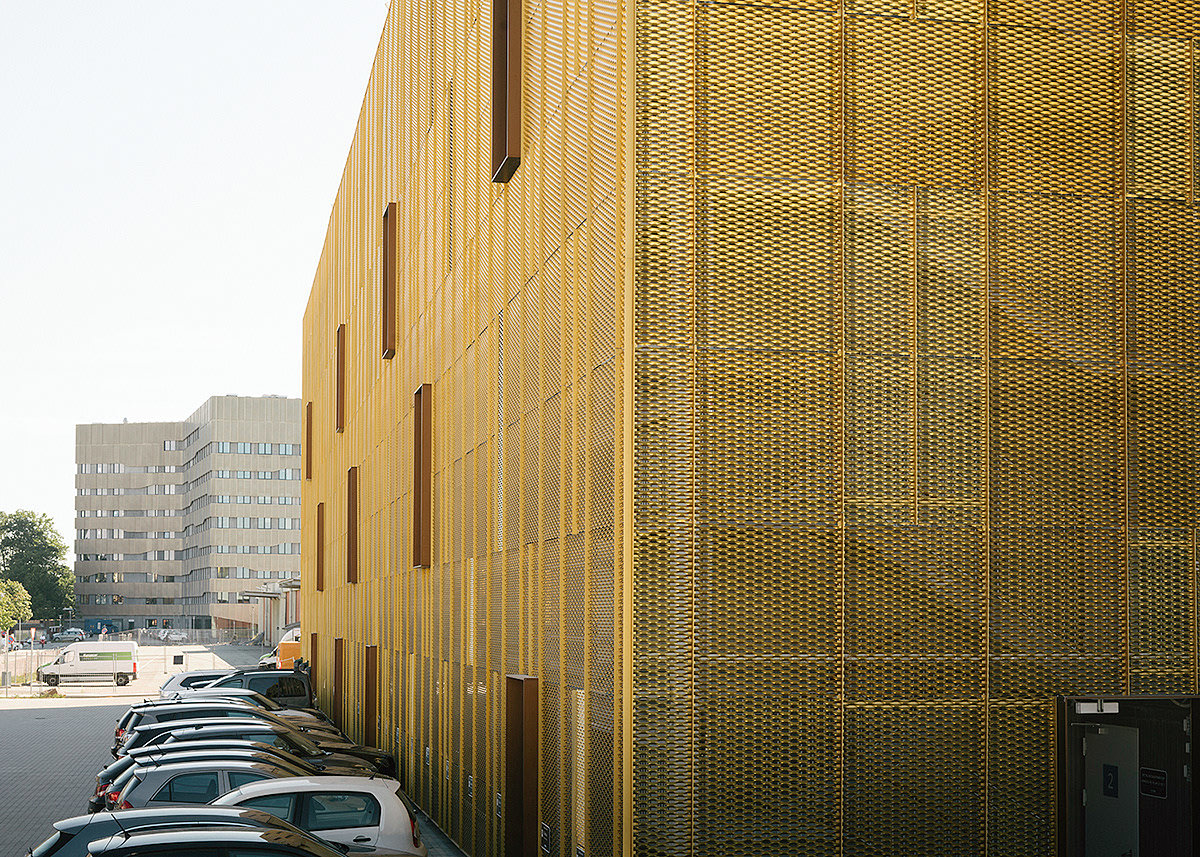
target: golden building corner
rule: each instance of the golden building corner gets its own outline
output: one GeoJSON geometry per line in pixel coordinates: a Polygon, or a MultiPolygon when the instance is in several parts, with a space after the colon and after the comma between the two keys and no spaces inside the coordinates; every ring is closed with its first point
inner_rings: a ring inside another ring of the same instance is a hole
{"type": "Polygon", "coordinates": [[[1199,2],[963,0],[706,4],[674,0],[392,2],[304,316],[303,629],[319,695],[353,738],[370,735],[398,757],[404,788],[469,855],[500,855],[506,835],[504,681],[513,673],[537,677],[538,853],[557,855],[1054,855],[1054,697],[1196,692],[1200,418],[1200,215],[1196,204],[1199,2]]]}

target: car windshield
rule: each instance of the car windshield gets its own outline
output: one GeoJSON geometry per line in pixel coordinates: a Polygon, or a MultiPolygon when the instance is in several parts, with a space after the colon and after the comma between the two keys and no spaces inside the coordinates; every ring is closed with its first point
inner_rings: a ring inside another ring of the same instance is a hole
{"type": "Polygon", "coordinates": [[[317,754],[322,752],[317,744],[308,740],[295,733],[286,733],[286,739],[294,746],[304,750],[308,755],[317,754]]]}

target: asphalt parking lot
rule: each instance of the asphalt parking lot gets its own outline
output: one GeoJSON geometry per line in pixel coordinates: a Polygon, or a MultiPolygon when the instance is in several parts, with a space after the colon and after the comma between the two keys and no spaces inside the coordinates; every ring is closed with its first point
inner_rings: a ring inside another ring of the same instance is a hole
{"type": "MultiPolygon", "coordinates": [[[[0,855],[22,855],[48,837],[56,820],[86,813],[86,803],[94,786],[96,773],[112,760],[109,752],[115,723],[133,701],[158,696],[158,688],[169,672],[256,663],[264,649],[234,646],[153,646],[142,646],[139,679],[122,688],[106,682],[60,685],[61,698],[30,696],[50,689],[42,685],[9,688],[7,699],[0,690],[0,778],[10,794],[0,809],[0,855]],[[183,665],[174,663],[178,655],[183,657],[183,665]]],[[[419,820],[430,857],[463,857],[461,853],[424,814],[419,820]]]]}

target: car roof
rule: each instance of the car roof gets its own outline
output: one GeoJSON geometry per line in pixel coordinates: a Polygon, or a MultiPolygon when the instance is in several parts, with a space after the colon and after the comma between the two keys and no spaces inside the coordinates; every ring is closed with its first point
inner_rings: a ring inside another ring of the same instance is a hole
{"type": "Polygon", "coordinates": [[[192,679],[208,679],[210,680],[220,678],[233,672],[233,670],[226,669],[224,670],[206,670],[188,671],[175,674],[169,677],[161,684],[159,688],[178,685],[187,680],[192,679]]]}
{"type": "Polygon", "coordinates": [[[210,698],[206,697],[194,698],[190,694],[182,699],[172,698],[147,700],[140,703],[136,703],[131,706],[134,710],[139,710],[158,707],[166,705],[170,705],[208,709],[219,707],[228,707],[228,703],[233,703],[240,707],[246,707],[246,703],[232,697],[222,698],[210,698]]]}
{"type": "MultiPolygon", "coordinates": [[[[161,750],[157,753],[148,753],[134,756],[134,764],[140,767],[161,766],[177,762],[208,759],[215,760],[240,760],[255,761],[282,766],[291,766],[299,770],[312,769],[311,765],[298,759],[292,760],[279,755],[250,748],[204,748],[192,749],[186,741],[181,744],[170,744],[165,747],[181,749],[161,750]]],[[[161,748],[165,745],[151,745],[156,748],[161,748]]]]}
{"type": "Polygon", "coordinates": [[[200,771],[216,769],[257,770],[277,771],[282,774],[290,776],[291,772],[278,766],[269,763],[256,761],[235,759],[230,760],[210,759],[166,763],[160,765],[135,763],[135,767],[139,769],[153,769],[161,773],[172,773],[191,770],[200,771]]]}
{"type": "Polygon", "coordinates": [[[230,820],[239,818],[258,821],[273,826],[271,820],[283,821],[269,812],[242,807],[174,805],[172,806],[134,808],[120,811],[118,819],[113,819],[114,811],[104,811],[61,819],[53,824],[54,829],[75,834],[92,822],[116,820],[125,827],[164,822],[170,819],[179,819],[183,821],[211,820],[215,822],[224,819],[230,820]]]}
{"type": "Polygon", "coordinates": [[[218,798],[223,804],[226,797],[231,796],[244,797],[285,792],[290,793],[312,791],[352,791],[394,794],[401,786],[397,780],[380,775],[368,777],[361,777],[349,775],[321,775],[319,776],[287,777],[245,784],[218,798]]]}
{"type": "Polygon", "coordinates": [[[302,671],[293,669],[283,669],[275,668],[263,669],[247,666],[237,668],[229,675],[255,675],[278,676],[288,676],[302,678],[308,680],[310,675],[302,671]]]}
{"type": "MultiPolygon", "coordinates": [[[[277,734],[287,734],[293,731],[290,727],[263,720],[249,720],[241,718],[227,718],[220,720],[213,720],[209,719],[199,720],[177,721],[188,724],[191,730],[201,734],[217,734],[234,731],[245,731],[248,727],[258,732],[277,734]]],[[[151,724],[155,726],[166,724],[151,724]]]]}
{"type": "MultiPolygon", "coordinates": [[[[196,699],[186,692],[181,694],[174,693],[168,696],[155,699],[148,699],[130,706],[132,710],[138,711],[172,705],[179,705],[196,699]]],[[[241,697],[236,699],[232,696],[227,697],[208,695],[199,699],[205,701],[218,702],[223,699],[241,703],[241,697]]]]}
{"type": "Polygon", "coordinates": [[[211,740],[199,740],[177,743],[144,745],[131,749],[127,755],[134,757],[172,752],[196,752],[208,750],[220,751],[224,750],[259,751],[274,754],[288,754],[288,751],[268,743],[236,739],[215,738],[211,740]]]}
{"type": "MultiPolygon", "coordinates": [[[[242,846],[253,846],[257,844],[279,844],[292,847],[320,857],[341,857],[342,852],[318,842],[308,834],[292,830],[239,827],[206,827],[198,836],[209,847],[242,846]]],[[[177,850],[182,844],[195,843],[197,836],[187,836],[187,828],[156,831],[127,835],[119,834],[89,843],[89,853],[100,855],[115,851],[174,846],[177,850]]]]}
{"type": "Polygon", "coordinates": [[[183,730],[219,724],[231,728],[241,728],[262,724],[281,731],[288,731],[286,725],[276,724],[270,721],[247,718],[193,718],[140,724],[134,727],[133,732],[148,733],[159,731],[173,731],[177,729],[183,730]]]}
{"type": "Polygon", "coordinates": [[[181,692],[185,698],[196,695],[202,698],[205,694],[212,695],[228,694],[237,696],[252,695],[262,695],[258,692],[244,687],[216,687],[208,685],[199,685],[187,689],[181,692]]]}

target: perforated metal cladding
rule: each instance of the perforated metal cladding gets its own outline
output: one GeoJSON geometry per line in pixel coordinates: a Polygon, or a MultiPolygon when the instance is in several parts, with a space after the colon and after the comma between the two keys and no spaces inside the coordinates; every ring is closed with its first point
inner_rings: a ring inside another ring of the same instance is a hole
{"type": "Polygon", "coordinates": [[[726,4],[649,0],[635,7],[634,238],[632,798],[632,854],[1052,854],[1053,696],[1062,693],[1195,692],[1197,469],[1200,464],[1200,209],[1195,205],[1199,8],[1193,1],[862,0],[726,4]]]}
{"type": "MultiPolygon", "coordinates": [[[[344,520],[345,490],[332,475],[359,466],[360,571],[358,582],[309,591],[306,572],[303,621],[316,632],[382,648],[400,668],[382,673],[384,747],[398,753],[407,790],[472,855],[497,855],[504,823],[503,675],[525,671],[555,679],[543,682],[542,818],[551,824],[556,853],[611,852],[622,819],[613,772],[622,749],[613,708],[625,702],[613,642],[620,563],[617,470],[624,445],[614,400],[622,388],[626,237],[624,112],[630,60],[625,8],[608,0],[553,0],[526,5],[522,164],[506,186],[492,186],[489,171],[491,5],[474,0],[396,2],[390,8],[306,311],[304,388],[313,404],[312,479],[305,489],[306,527],[315,501],[327,504],[327,522],[344,520]],[[430,384],[433,402],[431,563],[428,569],[412,569],[413,390],[430,384]],[[396,355],[380,358],[381,211],[395,201],[396,355]],[[583,691],[586,739],[577,758],[562,750],[563,686],[583,691]],[[345,324],[345,432],[334,437],[332,335],[345,324]],[[580,797],[564,796],[565,771],[548,771],[583,764],[580,797]]],[[[343,532],[329,532],[326,581],[344,580],[343,532]]],[[[347,712],[357,705],[347,684],[347,712]]]]}

